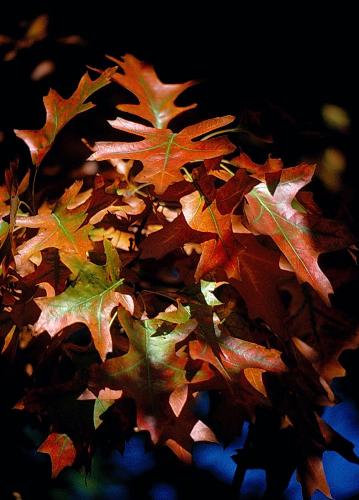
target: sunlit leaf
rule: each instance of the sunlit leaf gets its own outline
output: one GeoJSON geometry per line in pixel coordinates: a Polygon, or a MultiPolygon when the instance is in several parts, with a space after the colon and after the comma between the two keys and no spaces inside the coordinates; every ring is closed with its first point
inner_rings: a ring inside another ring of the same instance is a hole
{"type": "Polygon", "coordinates": [[[82,77],[76,90],[70,98],[66,99],[62,98],[56,91],[51,89],[48,95],[43,99],[46,112],[46,122],[43,128],[36,130],[15,130],[16,135],[25,141],[30,151],[33,164],[38,167],[54,142],[56,136],[67,123],[78,114],[93,108],[94,104],[90,102],[85,103],[88,97],[98,90],[107,85],[110,81],[111,77],[117,68],[110,68],[95,80],[91,80],[87,73],[82,77]]]}
{"type": "Polygon", "coordinates": [[[140,160],[143,164],[143,169],[136,177],[135,181],[154,184],[156,193],[161,194],[172,184],[183,179],[180,168],[190,161],[197,161],[215,157],[232,152],[235,148],[226,137],[214,138],[194,142],[193,139],[226,125],[234,120],[233,116],[214,118],[186,127],[180,133],[175,133],[168,129],[158,129],[149,127],[120,118],[110,122],[112,127],[145,138],[141,141],[133,142],[96,142],[95,151],[89,160],[131,159],[140,160]]]}
{"type": "Polygon", "coordinates": [[[73,285],[69,286],[65,291],[55,297],[34,299],[41,310],[41,314],[34,328],[35,333],[40,333],[45,330],[52,336],[56,335],[63,328],[77,322],[84,323],[90,330],[96,347],[102,359],[105,359],[107,353],[112,350],[112,342],[110,331],[111,312],[120,301],[120,293],[115,291],[123,281],[119,276],[119,263],[117,251],[106,241],[105,246],[107,254],[107,261],[106,266],[99,266],[89,262],[83,263],[77,256],[68,256],[64,259],[65,263],[77,277],[73,285]]]}
{"type": "Polygon", "coordinates": [[[141,117],[150,122],[155,128],[166,128],[169,122],[180,113],[194,108],[196,104],[183,107],[176,106],[175,101],[180,94],[197,82],[191,81],[180,84],[163,84],[158,78],[152,66],[139,60],[132,55],[127,54],[120,60],[110,57],[108,58],[123,70],[123,74],[118,72],[113,75],[113,80],[121,85],[131,92],[137,97],[139,104],[121,104],[117,106],[118,109],[141,117]]]}

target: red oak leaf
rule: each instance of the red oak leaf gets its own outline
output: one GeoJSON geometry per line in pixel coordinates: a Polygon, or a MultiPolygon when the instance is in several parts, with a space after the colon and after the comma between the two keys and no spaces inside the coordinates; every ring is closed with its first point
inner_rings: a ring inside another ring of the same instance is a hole
{"type": "Polygon", "coordinates": [[[82,77],[76,90],[70,98],[66,99],[62,98],[55,90],[51,89],[48,95],[43,99],[46,112],[46,122],[43,128],[36,130],[15,130],[15,134],[20,138],[24,140],[30,150],[33,164],[38,167],[54,142],[56,136],[67,123],[78,114],[93,108],[94,104],[90,102],[85,103],[86,99],[95,92],[110,83],[111,76],[113,75],[117,68],[108,68],[100,77],[95,80],[91,80],[87,73],[82,77]]]}
{"type": "Polygon", "coordinates": [[[190,81],[180,84],[163,84],[158,78],[152,66],[139,60],[132,55],[127,54],[120,60],[110,57],[108,58],[114,62],[123,70],[124,74],[116,73],[112,76],[113,81],[121,85],[131,92],[137,97],[139,104],[123,104],[116,106],[119,110],[139,116],[147,120],[155,127],[160,129],[165,128],[172,119],[181,113],[194,108],[197,104],[193,104],[185,107],[179,107],[175,105],[175,101],[178,96],[188,88],[195,84],[195,81],[190,81]]]}
{"type": "Polygon", "coordinates": [[[158,442],[164,422],[168,419],[169,396],[177,388],[187,384],[185,366],[187,361],[186,357],[179,357],[176,353],[175,347],[178,342],[186,338],[198,323],[194,319],[178,326],[174,330],[155,335],[158,327],[164,322],[160,320],[147,320],[143,322],[134,320],[124,309],[120,308],[118,314],[119,320],[129,339],[130,346],[127,354],[107,360],[102,366],[95,366],[92,375],[92,384],[100,383],[112,389],[120,389],[124,391],[124,395],[134,398],[137,404],[137,423],[139,428],[148,430],[154,442],[158,442]]]}
{"type": "Polygon", "coordinates": [[[104,242],[107,259],[106,266],[101,266],[88,262],[84,262],[75,256],[67,256],[63,259],[65,264],[77,277],[73,286],[69,286],[64,292],[53,297],[43,297],[35,299],[36,304],[41,308],[41,314],[37,322],[34,326],[34,333],[38,334],[46,330],[52,337],[62,329],[74,323],[79,322],[86,324],[91,332],[95,346],[102,359],[105,359],[107,353],[112,350],[112,341],[110,331],[111,312],[120,302],[126,307],[133,307],[127,303],[127,297],[115,291],[121,284],[123,280],[119,279],[119,258],[117,252],[108,241],[104,242]]]}
{"type": "Polygon", "coordinates": [[[38,234],[26,241],[17,248],[18,260],[19,265],[27,261],[32,255],[50,247],[58,248],[62,254],[69,253],[78,255],[81,259],[86,259],[87,252],[92,248],[92,244],[88,237],[92,226],[88,224],[82,227],[82,225],[86,218],[86,210],[88,202],[81,203],[73,209],[68,208],[75,200],[82,186],[82,181],[76,181],[71,187],[67,189],[63,195],[56,204],[53,210],[46,206],[37,216],[16,216],[16,226],[20,227],[35,228],[39,228],[38,234]]]}
{"type": "Polygon", "coordinates": [[[70,272],[63,264],[61,261],[57,250],[53,248],[50,248],[42,252],[42,259],[40,264],[35,271],[25,276],[23,280],[27,285],[31,285],[43,283],[49,283],[54,289],[56,295],[64,291],[70,272]]]}
{"type": "Polygon", "coordinates": [[[258,164],[252,161],[249,156],[242,152],[241,151],[240,155],[232,159],[231,163],[248,171],[252,176],[261,181],[265,181],[268,189],[271,194],[273,195],[280,180],[283,168],[283,164],[282,160],[277,158],[273,158],[269,156],[267,160],[264,164],[258,164]]]}
{"type": "Polygon", "coordinates": [[[152,258],[159,259],[170,252],[182,247],[187,242],[198,243],[203,241],[212,235],[208,233],[203,233],[192,229],[187,223],[183,214],[181,213],[174,221],[165,223],[162,229],[151,234],[140,244],[141,251],[141,258],[152,258]]]}
{"type": "Polygon", "coordinates": [[[149,127],[120,118],[109,122],[114,128],[144,137],[144,140],[136,142],[96,142],[95,151],[89,160],[134,159],[142,161],[144,169],[134,179],[139,182],[146,182],[154,185],[156,193],[161,194],[173,183],[183,180],[180,168],[189,162],[202,160],[226,154],[235,151],[235,146],[225,137],[208,139],[194,142],[193,139],[226,125],[234,120],[233,115],[210,119],[187,127],[178,133],[174,133],[169,129],[158,129],[149,127]]]}
{"type": "Polygon", "coordinates": [[[324,470],[321,456],[313,453],[311,456],[307,456],[298,467],[297,472],[297,477],[302,486],[303,498],[310,499],[316,490],[320,491],[329,498],[332,499],[330,490],[324,470]]]}
{"type": "Polygon", "coordinates": [[[216,197],[217,207],[220,214],[224,215],[232,212],[235,208],[244,198],[245,194],[251,190],[257,183],[257,181],[246,174],[245,170],[238,170],[233,177],[232,177],[221,187],[217,190],[216,197]]]}
{"type": "Polygon", "coordinates": [[[247,203],[245,207],[245,211],[251,231],[270,236],[286,257],[299,279],[309,283],[319,294],[325,302],[329,302],[328,294],[333,293],[331,284],[318,265],[318,256],[322,253],[337,250],[345,247],[352,243],[352,238],[341,224],[334,221],[323,219],[314,215],[297,211],[292,207],[292,203],[298,191],[310,181],[315,170],[314,166],[304,164],[283,170],[280,182],[273,196],[263,182],[254,187],[246,196],[247,203]]]}
{"type": "Polygon", "coordinates": [[[214,353],[212,345],[204,340],[195,340],[190,342],[190,354],[193,359],[198,359],[207,362],[216,368],[222,375],[226,373],[226,378],[231,379],[237,377],[242,370],[246,368],[259,368],[273,372],[280,372],[285,371],[286,367],[280,357],[281,353],[275,349],[269,349],[258,344],[230,336],[223,335],[217,339],[218,346],[218,352],[214,353]]]}
{"type": "Polygon", "coordinates": [[[253,318],[261,318],[278,334],[284,334],[285,330],[283,324],[285,316],[285,311],[279,293],[281,279],[285,276],[285,272],[279,268],[279,253],[269,249],[260,244],[254,236],[249,234],[242,234],[239,239],[241,245],[241,249],[237,254],[240,270],[240,278],[230,282],[239,292],[245,301],[248,308],[249,315],[253,318]],[[268,307],[268,299],[270,296],[270,307],[268,307]]]}
{"type": "Polygon", "coordinates": [[[232,230],[231,215],[221,215],[217,208],[216,201],[207,206],[205,198],[200,191],[195,191],[181,198],[182,212],[189,226],[194,230],[201,232],[215,233],[216,237],[210,239],[207,237],[205,242],[201,244],[202,254],[196,270],[195,277],[197,281],[207,273],[217,268],[222,268],[226,273],[228,278],[240,278],[240,271],[238,257],[238,253],[241,248],[240,243],[235,239],[232,230]]]}

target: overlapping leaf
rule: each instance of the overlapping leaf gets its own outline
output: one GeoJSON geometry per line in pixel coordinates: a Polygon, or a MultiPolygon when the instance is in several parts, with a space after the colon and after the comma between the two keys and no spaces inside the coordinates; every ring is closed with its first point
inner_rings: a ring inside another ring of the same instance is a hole
{"type": "Polygon", "coordinates": [[[238,376],[240,372],[246,368],[260,368],[268,371],[279,372],[286,370],[283,362],[280,358],[280,352],[274,349],[268,349],[258,344],[250,342],[230,336],[223,335],[217,339],[217,346],[218,355],[213,350],[212,345],[204,340],[195,340],[190,342],[190,354],[193,359],[199,359],[212,365],[222,374],[227,378],[234,378],[238,376]]]}
{"type": "Polygon", "coordinates": [[[35,285],[43,283],[48,283],[53,287],[55,294],[59,294],[66,288],[66,284],[70,274],[70,271],[62,264],[58,251],[52,247],[42,252],[42,259],[40,264],[34,272],[26,275],[23,279],[24,283],[31,285],[35,285]]]}
{"type": "Polygon", "coordinates": [[[96,160],[125,159],[140,160],[143,164],[143,169],[136,177],[136,181],[154,184],[156,193],[161,194],[172,184],[183,179],[180,168],[189,162],[202,160],[223,155],[234,151],[235,147],[226,137],[214,138],[194,142],[193,139],[231,123],[234,119],[233,115],[211,119],[186,127],[177,134],[168,129],[158,129],[149,127],[120,118],[109,122],[114,128],[143,137],[143,141],[133,142],[96,142],[95,147],[95,152],[89,159],[96,160]]]}
{"type": "Polygon", "coordinates": [[[47,206],[36,216],[19,216],[15,219],[17,227],[36,228],[40,229],[34,237],[29,239],[17,248],[17,253],[20,266],[33,255],[47,248],[52,247],[59,249],[61,253],[75,254],[85,261],[88,250],[92,249],[92,244],[89,238],[89,233],[92,227],[90,224],[82,226],[86,218],[86,209],[89,203],[85,202],[72,209],[68,208],[75,200],[82,186],[82,181],[76,181],[71,187],[67,189],[63,195],[56,204],[53,210],[47,206]]]}
{"type": "Polygon", "coordinates": [[[110,331],[111,311],[121,302],[128,308],[128,300],[115,290],[124,282],[119,277],[119,260],[117,251],[105,240],[105,247],[107,258],[106,266],[99,266],[89,262],[84,263],[76,256],[69,256],[63,257],[65,264],[77,277],[73,285],[69,286],[64,292],[54,297],[34,299],[42,312],[34,328],[35,333],[40,333],[45,330],[52,336],[64,328],[76,322],[84,323],[89,329],[92,335],[95,346],[102,359],[105,359],[107,353],[112,350],[112,341],[110,331]]]}
{"type": "Polygon", "coordinates": [[[117,62],[123,73],[110,69],[93,81],[85,74],[73,96],[65,100],[52,90],[45,99],[46,123],[41,130],[16,132],[29,146],[34,164],[38,167],[61,129],[72,117],[92,107],[85,99],[112,79],[134,94],[138,104],[119,104],[118,109],[151,123],[152,127],[119,118],[109,123],[116,129],[144,138],[135,142],[96,142],[91,160],[110,160],[113,168],[86,180],[89,190],[81,193],[82,181],[76,181],[53,207],[46,201],[35,216],[20,213],[28,200],[12,175],[7,174],[7,189],[0,188],[0,229],[1,257],[8,253],[8,241],[16,258],[9,261],[8,275],[0,275],[3,308],[1,315],[4,360],[15,357],[17,347],[47,345],[43,352],[24,351],[31,362],[25,367],[28,377],[39,368],[37,383],[15,407],[46,414],[53,428],[60,433],[52,433],[38,450],[51,455],[53,477],[75,460],[76,450],[68,435],[82,434],[75,447],[82,446],[79,462],[90,452],[94,429],[99,437],[116,430],[115,446],[123,446],[122,438],[135,428],[148,430],[154,443],[165,444],[184,461],[190,462],[192,442],[200,440],[216,441],[216,434],[229,441],[240,431],[244,419],[251,420],[251,429],[243,449],[238,451],[238,486],[247,468],[265,468],[268,480],[267,495],[278,499],[296,467],[307,499],[317,489],[330,495],[322,465],[322,456],[325,449],[335,450],[354,463],[359,463],[351,445],[315,415],[319,405],[333,404],[336,398],[328,385],[333,378],[345,374],[338,358],[344,349],[357,347],[359,336],[353,321],[324,305],[317,293],[326,301],[333,288],[317,262],[320,253],[347,247],[353,240],[340,224],[323,219],[310,194],[299,192],[312,178],[314,167],[307,165],[284,169],[281,161],[270,158],[263,165],[255,163],[242,152],[237,158],[222,158],[236,149],[220,130],[235,119],[231,116],[210,119],[175,132],[167,128],[170,121],[192,106],[178,107],[175,99],[194,82],[162,84],[151,66],[129,55],[117,62]],[[195,393],[202,390],[217,391],[206,424],[199,420],[193,406],[195,393]],[[102,362],[94,352],[93,345],[77,343],[78,322],[87,326],[102,362]],[[71,422],[72,403],[87,409],[84,422],[77,413],[71,422]],[[63,358],[75,375],[63,382],[63,358]],[[120,248],[119,237],[123,233],[128,239],[122,250],[116,251],[108,240],[120,248]],[[300,282],[307,281],[313,287],[302,286],[283,268],[294,270],[300,282]],[[41,387],[42,371],[51,375],[48,385],[41,387]],[[53,339],[45,335],[32,343],[31,335],[47,331],[53,339]],[[57,335],[65,328],[69,336],[57,335]],[[158,258],[156,266],[148,258],[158,258]]]}
{"type": "Polygon", "coordinates": [[[280,181],[283,168],[283,163],[281,159],[269,157],[264,164],[258,164],[252,161],[245,153],[241,152],[241,154],[231,160],[231,163],[244,169],[248,171],[251,175],[257,179],[265,182],[268,189],[271,194],[275,194],[274,193],[279,182],[280,181]]]}
{"type": "Polygon", "coordinates": [[[205,242],[201,243],[202,252],[201,257],[196,270],[195,279],[198,280],[210,271],[220,268],[224,270],[228,278],[240,278],[240,270],[238,257],[238,253],[241,249],[241,244],[234,238],[230,214],[222,215],[217,208],[216,201],[210,204],[206,204],[205,196],[199,191],[195,191],[181,198],[182,212],[189,226],[194,230],[201,232],[213,233],[213,237],[207,237],[205,242]]]}
{"type": "Polygon", "coordinates": [[[300,212],[292,208],[292,203],[298,191],[311,180],[315,167],[306,164],[283,170],[280,182],[272,196],[264,183],[258,185],[245,197],[248,203],[245,207],[245,213],[248,219],[249,227],[252,231],[270,236],[286,257],[300,280],[310,283],[327,304],[329,300],[329,294],[333,293],[333,289],[328,279],[318,265],[318,257],[321,253],[345,248],[351,241],[351,237],[343,227],[338,223],[300,212]]]}
{"type": "Polygon", "coordinates": [[[266,322],[275,332],[281,334],[285,337],[284,319],[286,315],[280,295],[280,285],[285,273],[279,269],[279,254],[265,247],[259,243],[253,235],[248,234],[240,235],[241,249],[237,254],[240,277],[231,282],[245,300],[249,313],[252,318],[260,318],[266,322]],[[270,297],[270,307],[268,307],[268,297],[270,297]]]}
{"type": "Polygon", "coordinates": [[[124,309],[120,308],[118,313],[120,322],[130,341],[128,354],[107,360],[104,364],[93,372],[93,384],[101,382],[111,389],[122,389],[125,395],[135,398],[137,405],[137,423],[139,428],[148,430],[151,434],[153,441],[157,442],[161,433],[161,424],[167,417],[170,393],[187,383],[185,370],[186,358],[180,357],[176,354],[176,344],[188,336],[196,325],[196,320],[191,320],[179,326],[174,330],[160,335],[155,334],[162,321],[158,320],[148,320],[141,322],[134,320],[124,309]]]}
{"type": "Polygon", "coordinates": [[[141,258],[154,258],[159,259],[170,252],[182,247],[185,243],[192,242],[201,242],[211,237],[211,234],[199,232],[192,229],[187,223],[183,214],[181,213],[174,221],[165,223],[162,229],[151,234],[141,243],[141,258]]]}

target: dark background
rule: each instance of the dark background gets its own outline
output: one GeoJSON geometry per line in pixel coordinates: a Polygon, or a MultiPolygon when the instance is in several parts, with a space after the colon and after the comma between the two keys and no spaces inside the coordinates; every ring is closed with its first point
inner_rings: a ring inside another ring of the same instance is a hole
{"type": "MultiPolygon", "coordinates": [[[[348,214],[347,221],[356,231],[357,195],[356,173],[358,157],[356,140],[358,128],[357,19],[349,2],[317,3],[307,6],[303,3],[289,2],[283,5],[275,3],[213,2],[111,2],[104,0],[96,2],[27,2],[22,5],[12,2],[1,7],[0,33],[16,38],[24,33],[23,21],[29,21],[44,12],[50,16],[49,36],[47,40],[19,52],[14,60],[0,63],[0,130],[4,132],[4,139],[0,144],[0,166],[2,173],[10,160],[19,155],[25,165],[30,165],[27,149],[12,133],[13,128],[41,128],[44,120],[42,98],[52,86],[66,97],[72,92],[87,66],[105,67],[104,53],[118,57],[127,52],[153,64],[163,82],[177,82],[195,79],[203,83],[189,92],[187,99],[199,102],[199,108],[187,116],[194,120],[224,114],[234,114],[239,117],[259,117],[249,124],[260,135],[273,135],[273,144],[255,144],[241,137],[245,151],[262,162],[269,153],[282,157],[290,167],[303,159],[317,160],[327,146],[338,147],[346,155],[347,167],[343,175],[343,189],[336,193],[328,192],[317,180],[314,184],[316,197],[327,214],[335,216],[344,203],[348,214]],[[352,119],[349,133],[336,134],[323,124],[321,109],[324,103],[336,104],[346,109],[352,119]],[[36,83],[30,80],[31,71],[45,58],[55,62],[55,72],[36,83]],[[58,38],[73,34],[81,36],[86,43],[72,46],[58,43],[58,38]]],[[[98,458],[93,479],[88,479],[86,489],[79,473],[66,471],[51,487],[46,479],[49,472],[47,458],[34,452],[43,438],[34,421],[8,415],[2,426],[2,437],[7,463],[4,478],[14,491],[21,490],[23,498],[152,498],[156,499],[197,498],[191,484],[203,490],[210,488],[212,495],[229,498],[228,484],[235,468],[230,456],[236,445],[226,451],[214,445],[198,447],[195,455],[197,469],[191,470],[175,464],[166,453],[161,452],[155,456],[145,454],[141,437],[130,443],[123,459],[119,454],[104,462],[98,458]]],[[[86,149],[74,145],[74,150],[68,150],[69,137],[107,138],[110,130],[98,127],[98,116],[90,112],[69,125],[70,136],[65,140],[60,139],[46,161],[50,164],[58,157],[70,170],[77,168],[88,156],[86,149]]],[[[355,355],[349,354],[346,360],[349,371],[349,379],[336,388],[345,401],[327,417],[338,430],[358,444],[358,417],[355,401],[357,397],[354,383],[357,372],[355,355]]],[[[332,483],[338,499],[353,498],[359,489],[358,470],[330,456],[326,464],[332,475],[332,483]]],[[[247,498],[260,498],[264,475],[252,473],[247,477],[247,498]]],[[[103,119],[116,116],[110,96],[106,88],[94,100],[102,105],[103,119]]],[[[293,484],[288,498],[299,499],[299,490],[293,484]]],[[[67,183],[62,170],[51,182],[67,183]]],[[[348,294],[343,300],[347,309],[355,310],[350,304],[352,296],[348,294]]],[[[39,181],[44,185],[50,180],[41,173],[39,181]]]]}

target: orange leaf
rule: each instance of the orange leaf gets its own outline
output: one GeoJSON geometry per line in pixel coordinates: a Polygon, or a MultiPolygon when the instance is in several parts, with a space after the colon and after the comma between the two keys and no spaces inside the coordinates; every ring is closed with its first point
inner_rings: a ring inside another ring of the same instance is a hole
{"type": "Polygon", "coordinates": [[[188,88],[197,83],[194,81],[190,81],[180,84],[163,84],[158,78],[152,66],[141,61],[132,55],[127,54],[120,60],[110,57],[108,58],[123,70],[124,74],[116,73],[111,78],[131,92],[137,97],[139,104],[121,104],[116,107],[122,111],[139,116],[147,120],[155,127],[160,129],[166,128],[169,122],[178,115],[195,107],[196,103],[185,107],[179,107],[175,105],[175,101],[178,96],[188,88]]]}
{"type": "Polygon", "coordinates": [[[62,98],[55,90],[50,89],[49,94],[43,98],[46,114],[46,122],[43,128],[36,130],[15,130],[15,134],[20,138],[24,140],[30,150],[33,164],[38,168],[54,141],[56,136],[67,123],[78,114],[93,108],[94,104],[90,102],[85,103],[86,99],[98,90],[110,83],[111,77],[117,68],[108,68],[100,77],[95,80],[91,80],[87,73],[82,77],[76,90],[70,98],[66,99],[62,98]]]}
{"type": "Polygon", "coordinates": [[[82,186],[82,181],[76,181],[71,187],[67,189],[63,195],[58,201],[53,210],[47,207],[35,216],[17,216],[16,221],[16,226],[20,227],[35,228],[39,228],[38,234],[26,241],[17,248],[18,260],[19,265],[27,261],[32,255],[50,247],[58,248],[63,253],[78,255],[81,259],[86,259],[87,252],[92,248],[92,244],[88,236],[92,226],[88,224],[82,227],[82,225],[86,218],[86,209],[89,203],[86,201],[73,209],[67,208],[73,204],[82,186]]]}
{"type": "Polygon", "coordinates": [[[226,116],[207,120],[185,128],[180,133],[174,133],[169,129],[158,129],[146,126],[120,118],[109,122],[114,128],[144,137],[144,140],[135,142],[96,142],[95,151],[89,160],[134,159],[142,161],[144,168],[135,178],[136,182],[152,183],[155,187],[156,193],[161,194],[172,184],[183,179],[180,168],[190,161],[198,161],[223,155],[235,151],[235,146],[225,137],[215,138],[193,142],[192,139],[229,124],[234,120],[234,116],[226,116]]]}
{"type": "Polygon", "coordinates": [[[95,346],[103,360],[112,349],[112,341],[110,333],[110,316],[112,311],[120,302],[121,294],[115,291],[121,284],[123,280],[118,280],[119,268],[119,260],[117,252],[108,241],[104,242],[107,258],[106,266],[99,266],[89,262],[83,262],[75,256],[67,256],[64,260],[65,265],[77,276],[75,283],[71,285],[62,293],[53,297],[42,297],[34,300],[42,312],[37,322],[34,326],[34,333],[40,333],[46,330],[52,337],[62,329],[74,323],[79,322],[86,324],[91,332],[95,346]]]}
{"type": "Polygon", "coordinates": [[[298,191],[310,181],[315,170],[314,166],[303,164],[296,167],[286,169],[282,171],[281,179],[273,196],[269,191],[265,184],[261,183],[254,187],[251,192],[246,195],[247,204],[245,210],[251,231],[270,236],[283,253],[293,268],[297,276],[301,281],[308,282],[319,294],[325,302],[329,303],[329,294],[333,292],[331,284],[318,265],[318,256],[322,253],[342,249],[352,243],[352,239],[344,227],[338,222],[319,218],[314,215],[297,211],[292,207],[292,203],[298,191]]]}

